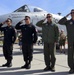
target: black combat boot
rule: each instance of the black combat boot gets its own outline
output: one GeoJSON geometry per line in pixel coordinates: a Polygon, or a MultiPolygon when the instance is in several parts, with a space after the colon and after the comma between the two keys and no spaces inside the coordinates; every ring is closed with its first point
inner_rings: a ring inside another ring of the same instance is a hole
{"type": "Polygon", "coordinates": [[[27,62],[26,60],[25,65],[24,65],[20,68],[26,68],[28,65],[28,60],[27,62]]]}
{"type": "Polygon", "coordinates": [[[26,69],[30,69],[31,67],[31,61],[29,59],[27,67],[26,68],[26,69]]]}
{"type": "Polygon", "coordinates": [[[69,72],[69,74],[73,74],[74,73],[74,69],[70,69],[69,72]]]}
{"type": "Polygon", "coordinates": [[[6,67],[7,65],[7,63],[6,63],[2,65],[2,67],[6,67]]]}
{"type": "Polygon", "coordinates": [[[12,62],[8,60],[7,63],[3,64],[2,67],[12,67],[12,62]]]}
{"type": "Polygon", "coordinates": [[[12,67],[12,62],[13,61],[9,60],[7,62],[7,67],[12,67]]]}
{"type": "Polygon", "coordinates": [[[50,66],[46,66],[44,69],[44,71],[50,71],[51,69],[51,67],[50,66]]]}

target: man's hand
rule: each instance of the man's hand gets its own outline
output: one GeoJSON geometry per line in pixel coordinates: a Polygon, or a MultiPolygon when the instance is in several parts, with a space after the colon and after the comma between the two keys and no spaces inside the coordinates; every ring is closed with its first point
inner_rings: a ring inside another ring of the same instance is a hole
{"type": "Polygon", "coordinates": [[[66,17],[67,17],[72,13],[70,13],[65,16],[66,17]]]}
{"type": "Polygon", "coordinates": [[[45,17],[44,22],[46,19],[45,17]]]}
{"type": "Polygon", "coordinates": [[[23,23],[24,19],[19,22],[23,23]]]}
{"type": "Polygon", "coordinates": [[[5,24],[7,22],[5,21],[1,24],[5,24]]]}

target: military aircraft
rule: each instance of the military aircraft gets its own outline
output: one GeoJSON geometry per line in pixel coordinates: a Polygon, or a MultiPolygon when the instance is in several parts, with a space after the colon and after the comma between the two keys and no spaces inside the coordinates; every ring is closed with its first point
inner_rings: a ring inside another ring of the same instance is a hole
{"type": "MultiPolygon", "coordinates": [[[[43,30],[41,28],[36,26],[36,23],[41,20],[45,18],[48,12],[38,7],[34,6],[27,5],[23,5],[23,6],[19,8],[11,13],[3,15],[0,16],[0,23],[4,22],[7,18],[11,18],[13,22],[12,23],[14,24],[11,24],[15,26],[20,20],[21,22],[22,18],[23,20],[25,16],[30,16],[31,17],[31,21],[33,24],[33,26],[34,24],[38,31],[39,31],[43,30]]],[[[53,21],[56,23],[57,23],[58,27],[60,28],[58,29],[62,29],[66,30],[64,26],[61,26],[56,22],[59,22],[57,21],[63,17],[61,16],[60,16],[57,14],[53,14],[51,13],[53,17],[53,21]]]]}
{"type": "MultiPolygon", "coordinates": [[[[42,30],[43,29],[37,26],[36,25],[37,22],[41,20],[46,18],[46,16],[48,13],[48,12],[38,7],[34,6],[26,5],[24,5],[22,6],[11,13],[6,14],[2,15],[0,15],[0,23],[4,22],[4,21],[8,19],[6,18],[11,18],[13,22],[12,21],[12,25],[15,26],[17,23],[25,18],[25,16],[30,16],[31,20],[31,22],[34,26],[35,25],[36,28],[39,33],[40,37],[41,37],[42,34],[40,33],[42,30]]],[[[53,23],[54,21],[58,26],[60,31],[62,28],[65,32],[67,35],[66,31],[66,27],[64,26],[59,25],[58,23],[59,19],[60,19],[64,16],[60,16],[57,14],[55,14],[49,13],[52,14],[53,19],[53,23]]],[[[42,39],[38,40],[38,44],[43,43],[39,41],[41,41],[41,40],[42,39]]],[[[58,45],[57,46],[59,49],[58,45]]],[[[24,21],[23,23],[25,23],[24,21]]],[[[5,26],[4,24],[3,26],[5,26]]],[[[3,37],[2,38],[3,40],[3,37]]]]}

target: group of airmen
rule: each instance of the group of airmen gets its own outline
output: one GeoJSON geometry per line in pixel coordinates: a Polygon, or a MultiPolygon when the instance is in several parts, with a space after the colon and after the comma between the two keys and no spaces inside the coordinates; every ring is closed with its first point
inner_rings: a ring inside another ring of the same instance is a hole
{"type": "MultiPolygon", "coordinates": [[[[21,68],[30,69],[31,67],[31,62],[33,58],[33,45],[36,43],[37,39],[37,34],[36,29],[32,23],[30,21],[30,16],[25,16],[25,18],[15,25],[15,29],[12,25],[12,20],[9,18],[4,22],[0,24],[0,31],[4,31],[3,49],[3,53],[5,58],[7,61],[6,63],[1,66],[4,67],[11,67],[12,65],[12,61],[13,57],[12,55],[13,49],[13,45],[16,39],[16,30],[19,30],[20,28],[22,35],[22,50],[23,58],[25,63],[22,67],[21,65],[21,68]],[[5,24],[7,24],[7,26],[5,27],[2,26],[5,24]],[[25,24],[22,24],[23,21],[25,21],[25,24]]],[[[36,25],[40,27],[42,27],[42,39],[44,43],[44,59],[46,67],[45,66],[44,71],[53,71],[54,73],[55,69],[55,65],[56,61],[55,54],[56,44],[58,40],[59,35],[59,31],[58,26],[52,21],[52,17],[53,17],[50,13],[48,14],[47,14],[45,19],[38,22],[37,23],[36,25]],[[46,23],[43,21],[47,20],[47,22],[46,23]]],[[[59,21],[58,23],[62,25],[66,25],[67,30],[68,44],[68,65],[70,68],[69,74],[70,73],[74,73],[74,33],[73,35],[74,31],[74,9],[72,9],[70,13],[66,16],[64,17],[60,20],[59,21]],[[71,18],[70,20],[67,20],[67,18],[70,14],[71,18]]]]}

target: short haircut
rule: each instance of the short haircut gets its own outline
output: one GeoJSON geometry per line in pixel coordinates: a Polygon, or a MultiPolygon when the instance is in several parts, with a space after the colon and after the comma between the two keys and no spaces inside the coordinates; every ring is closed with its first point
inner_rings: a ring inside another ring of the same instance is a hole
{"type": "Polygon", "coordinates": [[[74,11],[74,9],[72,9],[71,12],[74,11]]]}
{"type": "Polygon", "coordinates": [[[46,15],[49,16],[50,14],[51,18],[53,16],[49,13],[46,15]]]}
{"type": "Polygon", "coordinates": [[[28,17],[30,20],[30,17],[28,16],[25,16],[26,19],[28,17]]]}
{"type": "Polygon", "coordinates": [[[8,18],[7,17],[7,22],[9,19],[12,23],[12,19],[8,18]]]}

